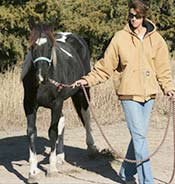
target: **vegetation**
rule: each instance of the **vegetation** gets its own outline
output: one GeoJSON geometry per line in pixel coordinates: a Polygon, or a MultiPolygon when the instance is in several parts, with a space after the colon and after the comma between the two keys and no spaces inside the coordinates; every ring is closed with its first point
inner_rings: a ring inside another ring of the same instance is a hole
{"type": "MultiPolygon", "coordinates": [[[[0,65],[1,71],[9,65],[19,64],[22,61],[27,50],[27,43],[28,35],[30,30],[29,25],[29,20],[33,19],[35,21],[44,21],[51,25],[55,31],[68,31],[77,33],[86,39],[90,49],[92,58],[98,58],[103,52],[113,34],[120,29],[126,24],[127,18],[128,1],[124,0],[37,0],[39,1],[31,0],[1,0],[0,5],[0,65]]],[[[175,0],[148,0],[145,1],[150,8],[150,14],[149,16],[156,24],[161,33],[168,43],[170,51],[173,55],[175,44],[175,8],[175,0]]]]}
{"type": "MultiPolygon", "coordinates": [[[[127,11],[128,5],[127,1],[121,0],[36,0],[0,0],[0,68],[2,72],[8,65],[13,66],[21,63],[27,51],[27,43],[28,35],[30,30],[29,25],[29,20],[44,21],[51,25],[55,31],[70,31],[78,34],[85,38],[91,51],[92,58],[97,58],[102,54],[104,49],[112,36],[117,30],[122,29],[126,23],[127,17],[127,11]]],[[[22,104],[23,94],[22,86],[19,80],[20,73],[20,69],[15,66],[13,71],[9,70],[4,74],[0,74],[0,82],[1,86],[0,91],[1,96],[0,103],[0,123],[0,130],[8,129],[10,127],[22,127],[26,126],[26,120],[22,104]]],[[[116,98],[111,82],[107,80],[107,84],[101,84],[91,89],[92,102],[95,107],[94,111],[97,115],[98,122],[107,123],[121,122],[123,120],[123,116],[120,105],[116,98]]],[[[150,18],[154,21],[169,45],[170,50],[173,51],[175,46],[175,20],[175,8],[175,2],[171,0],[156,0],[152,1],[146,1],[150,7],[150,18]]],[[[70,100],[65,103],[65,107],[64,109],[67,120],[67,126],[73,126],[69,124],[69,122],[77,122],[77,116],[76,116],[70,100]]],[[[50,111],[40,109],[38,116],[39,122],[43,122],[39,126],[43,128],[48,127],[50,120],[50,111]]],[[[158,118],[163,118],[167,113],[167,107],[163,99],[159,97],[156,109],[158,118]]],[[[155,125],[165,127],[160,122],[155,125]]]]}
{"type": "MultiPolygon", "coordinates": [[[[0,132],[5,131],[8,135],[8,132],[16,130],[26,130],[27,123],[23,107],[23,88],[21,83],[19,79],[20,73],[20,67],[15,67],[13,71],[9,70],[4,74],[0,74],[0,82],[1,86],[0,91],[1,96],[0,101],[0,132]]],[[[95,117],[101,125],[120,124],[124,121],[124,116],[121,107],[120,103],[117,99],[113,85],[112,79],[91,88],[91,108],[95,114],[95,117]]],[[[169,106],[169,102],[168,98],[160,94],[157,99],[152,113],[151,126],[158,128],[165,128],[168,116],[169,106]]],[[[81,122],[79,120],[72,103],[71,99],[69,99],[64,102],[63,111],[65,118],[66,122],[65,123],[67,128],[82,126],[81,122]]],[[[38,111],[37,116],[37,126],[38,130],[47,130],[50,125],[50,109],[40,107],[38,111]]],[[[92,122],[92,126],[96,126],[94,117],[91,112],[92,122]]],[[[175,68],[175,63],[172,67],[175,68]]]]}

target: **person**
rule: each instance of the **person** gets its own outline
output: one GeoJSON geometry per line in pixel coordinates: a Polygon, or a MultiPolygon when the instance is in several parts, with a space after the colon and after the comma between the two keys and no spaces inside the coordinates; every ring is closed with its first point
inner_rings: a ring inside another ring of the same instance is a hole
{"type": "MultiPolygon", "coordinates": [[[[116,32],[106,50],[105,49],[104,57],[99,60],[94,66],[92,71],[88,75],[84,76],[79,80],[75,81],[72,85],[74,87],[82,85],[91,87],[105,81],[111,77],[115,76],[115,72],[120,72],[120,77],[117,92],[118,97],[121,102],[128,128],[131,135],[131,140],[127,149],[126,158],[133,160],[143,160],[149,156],[146,136],[149,124],[151,110],[160,86],[164,93],[164,94],[174,98],[175,96],[175,89],[172,80],[168,49],[164,39],[162,37],[156,30],[155,25],[147,17],[148,7],[140,0],[135,0],[129,5],[128,22],[124,29],[116,32]]],[[[132,163],[124,161],[123,162],[119,173],[122,180],[128,184],[136,184],[135,176],[137,173],[139,184],[154,184],[151,168],[150,161],[149,159],[140,163],[132,163]]]]}

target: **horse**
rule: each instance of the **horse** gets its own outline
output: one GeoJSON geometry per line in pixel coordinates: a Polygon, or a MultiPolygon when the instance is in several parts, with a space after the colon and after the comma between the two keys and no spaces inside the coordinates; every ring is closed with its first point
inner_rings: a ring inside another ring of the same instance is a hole
{"type": "MultiPolygon", "coordinates": [[[[71,97],[73,104],[80,119],[86,130],[86,141],[88,153],[92,154],[96,154],[98,151],[94,142],[94,139],[92,135],[92,130],[90,124],[90,115],[87,101],[81,87],[71,88],[70,84],[79,79],[90,71],[90,53],[87,44],[83,38],[75,34],[68,32],[61,32],[54,34],[52,30],[47,26],[43,24],[37,24],[31,31],[29,38],[29,51],[24,61],[21,76],[24,92],[23,104],[27,122],[27,134],[29,141],[29,181],[35,179],[39,172],[35,143],[37,136],[36,117],[38,108],[42,106],[51,110],[51,123],[48,132],[50,143],[49,167],[46,174],[50,175],[58,171],[57,166],[58,163],[63,163],[65,158],[63,139],[65,123],[64,122],[64,116],[62,112],[63,104],[65,100],[71,97]]],[[[89,89],[87,86],[86,91],[89,97],[90,97],[89,89]]]]}

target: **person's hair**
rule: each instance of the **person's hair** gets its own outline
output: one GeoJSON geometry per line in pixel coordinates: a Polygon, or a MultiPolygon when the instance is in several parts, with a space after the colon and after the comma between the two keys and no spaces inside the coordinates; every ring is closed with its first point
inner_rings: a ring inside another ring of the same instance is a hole
{"type": "Polygon", "coordinates": [[[133,0],[129,5],[129,12],[131,8],[132,9],[133,8],[138,14],[144,18],[147,16],[148,7],[142,2],[144,1],[138,0],[133,0]]]}

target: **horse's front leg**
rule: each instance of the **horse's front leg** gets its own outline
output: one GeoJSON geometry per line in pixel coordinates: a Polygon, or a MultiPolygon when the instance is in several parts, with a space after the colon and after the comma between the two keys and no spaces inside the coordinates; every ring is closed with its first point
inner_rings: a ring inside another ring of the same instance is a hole
{"type": "Polygon", "coordinates": [[[49,160],[49,167],[47,175],[50,176],[54,175],[58,171],[57,166],[57,158],[56,153],[57,155],[56,145],[58,138],[58,123],[60,123],[59,120],[61,116],[62,106],[63,106],[63,102],[59,102],[57,101],[53,106],[53,108],[51,110],[51,124],[49,130],[49,135],[51,146],[51,150],[49,160]]]}
{"type": "Polygon", "coordinates": [[[27,122],[27,134],[29,142],[29,175],[28,182],[31,183],[35,182],[37,178],[37,175],[40,171],[37,166],[38,164],[36,152],[36,146],[35,144],[37,135],[36,122],[36,109],[33,107],[28,106],[30,105],[24,104],[25,112],[26,112],[27,122]]]}
{"type": "Polygon", "coordinates": [[[58,127],[58,135],[57,146],[56,150],[57,148],[57,163],[59,164],[63,164],[65,161],[64,144],[64,136],[65,120],[64,115],[62,114],[59,120],[58,127]]]}

